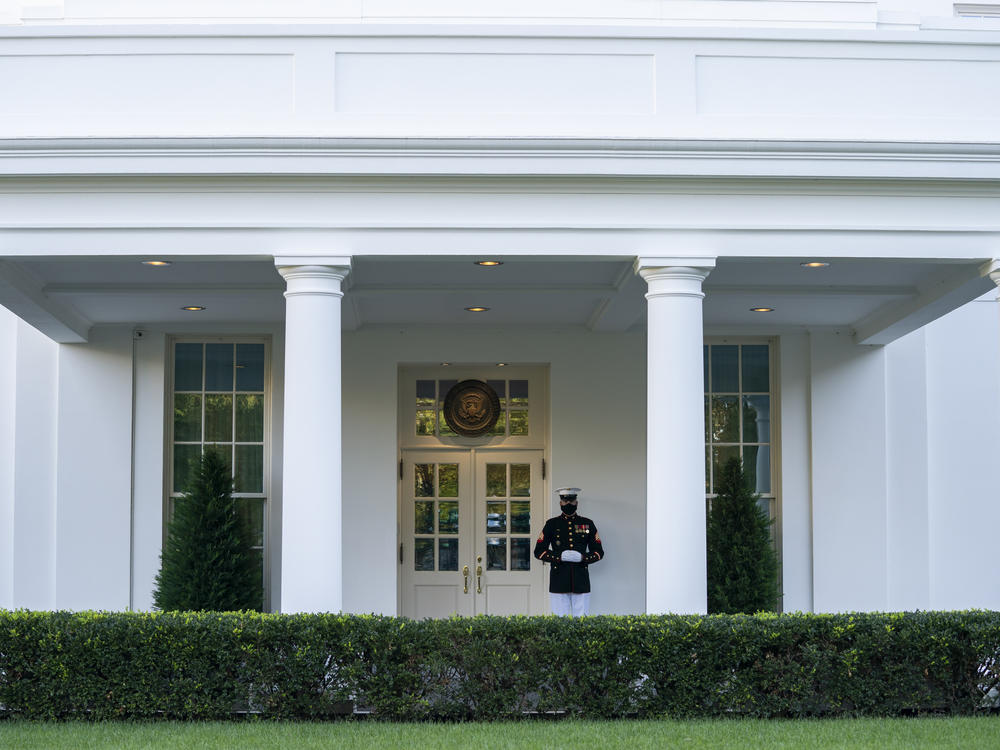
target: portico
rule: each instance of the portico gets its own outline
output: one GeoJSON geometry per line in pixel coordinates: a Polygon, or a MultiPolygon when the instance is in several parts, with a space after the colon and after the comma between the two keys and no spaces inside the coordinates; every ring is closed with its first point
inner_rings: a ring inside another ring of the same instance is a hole
{"type": "Polygon", "coordinates": [[[401,612],[401,580],[452,570],[452,542],[493,546],[496,565],[521,566],[526,502],[535,530],[552,488],[570,484],[599,524],[609,558],[594,570],[593,612],[703,611],[705,502],[717,464],[730,455],[751,462],[758,488],[774,519],[788,611],[998,606],[1000,592],[971,585],[962,572],[988,564],[986,552],[954,541],[1000,520],[974,479],[992,463],[1000,411],[997,317],[975,302],[993,288],[1000,227],[992,219],[1000,183],[995,97],[981,95],[999,56],[993,37],[947,28],[910,34],[784,29],[629,27],[5,26],[13,82],[44,80],[54,85],[14,89],[21,109],[0,115],[0,515],[14,551],[0,559],[0,606],[147,609],[170,504],[182,493],[187,464],[207,448],[228,451],[240,500],[254,525],[268,608],[285,611],[401,612]],[[487,445],[423,434],[450,368],[545,396],[529,436],[497,433],[487,445]],[[475,480],[455,498],[409,494],[406,473],[464,465],[475,480]],[[500,466],[532,481],[529,500],[478,481],[500,466]],[[434,403],[408,403],[403,378],[435,382],[434,403]],[[452,502],[480,526],[450,539],[452,502]]]}

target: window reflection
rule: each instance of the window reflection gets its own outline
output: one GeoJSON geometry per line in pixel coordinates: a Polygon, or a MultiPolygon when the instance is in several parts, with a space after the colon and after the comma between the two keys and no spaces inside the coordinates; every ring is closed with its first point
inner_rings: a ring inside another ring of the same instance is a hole
{"type": "Polygon", "coordinates": [[[525,571],[530,570],[531,548],[531,539],[521,538],[513,538],[511,541],[511,565],[510,567],[512,571],[525,571]]]}
{"type": "Polygon", "coordinates": [[[506,570],[506,538],[500,538],[492,537],[487,539],[487,570],[506,570]]]}

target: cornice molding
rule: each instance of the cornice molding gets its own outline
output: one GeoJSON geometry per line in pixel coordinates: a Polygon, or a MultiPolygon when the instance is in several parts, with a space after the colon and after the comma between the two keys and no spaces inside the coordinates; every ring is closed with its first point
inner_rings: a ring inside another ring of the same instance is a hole
{"type": "Polygon", "coordinates": [[[513,19],[508,23],[363,22],[316,22],[146,23],[87,23],[14,25],[0,26],[0,38],[29,39],[172,38],[225,38],[244,39],[267,38],[447,38],[608,39],[798,41],[913,44],[1000,44],[1000,34],[996,29],[959,25],[952,19],[931,19],[918,33],[891,29],[798,27],[676,26],[667,21],[637,24],[617,23],[520,23],[513,19]]]}
{"type": "Polygon", "coordinates": [[[0,138],[0,175],[9,177],[110,176],[258,175],[297,176],[307,179],[322,176],[439,176],[606,177],[668,177],[784,179],[953,180],[965,183],[1000,180],[1000,142],[875,142],[796,140],[501,138],[372,138],[287,136],[262,138],[230,137],[148,138],[0,138]]]}

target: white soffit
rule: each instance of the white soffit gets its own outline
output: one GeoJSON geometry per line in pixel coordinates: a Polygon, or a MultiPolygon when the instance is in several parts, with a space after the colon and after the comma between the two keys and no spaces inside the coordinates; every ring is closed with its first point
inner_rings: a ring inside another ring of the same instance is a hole
{"type": "MultiPolygon", "coordinates": [[[[579,258],[496,256],[504,265],[485,269],[472,262],[483,257],[354,257],[345,295],[343,325],[348,330],[369,326],[581,327],[600,333],[639,331],[645,327],[645,284],[632,272],[634,257],[579,258]],[[491,308],[486,314],[472,314],[463,308],[477,305],[491,308]]],[[[857,330],[859,343],[884,344],[983,294],[991,265],[979,262],[884,259],[833,259],[828,268],[812,270],[801,267],[802,258],[720,258],[705,284],[704,321],[712,333],[765,333],[833,327],[857,330]],[[776,309],[764,316],[749,311],[757,305],[776,309]]],[[[284,319],[283,284],[270,259],[209,259],[201,261],[174,256],[171,267],[151,268],[140,263],[141,258],[38,259],[0,262],[2,303],[57,341],[83,341],[90,324],[156,324],[181,327],[197,320],[198,324],[273,323],[284,319]],[[207,308],[195,315],[180,309],[193,303],[207,308]]]]}

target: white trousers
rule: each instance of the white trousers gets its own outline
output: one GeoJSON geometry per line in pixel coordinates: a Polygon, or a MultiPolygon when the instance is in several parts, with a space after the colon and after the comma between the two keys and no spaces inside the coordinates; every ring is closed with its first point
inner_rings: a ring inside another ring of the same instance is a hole
{"type": "Polygon", "coordinates": [[[589,609],[590,593],[579,594],[559,593],[550,593],[550,602],[552,613],[556,615],[577,617],[581,616],[585,616],[589,614],[589,609]]]}

